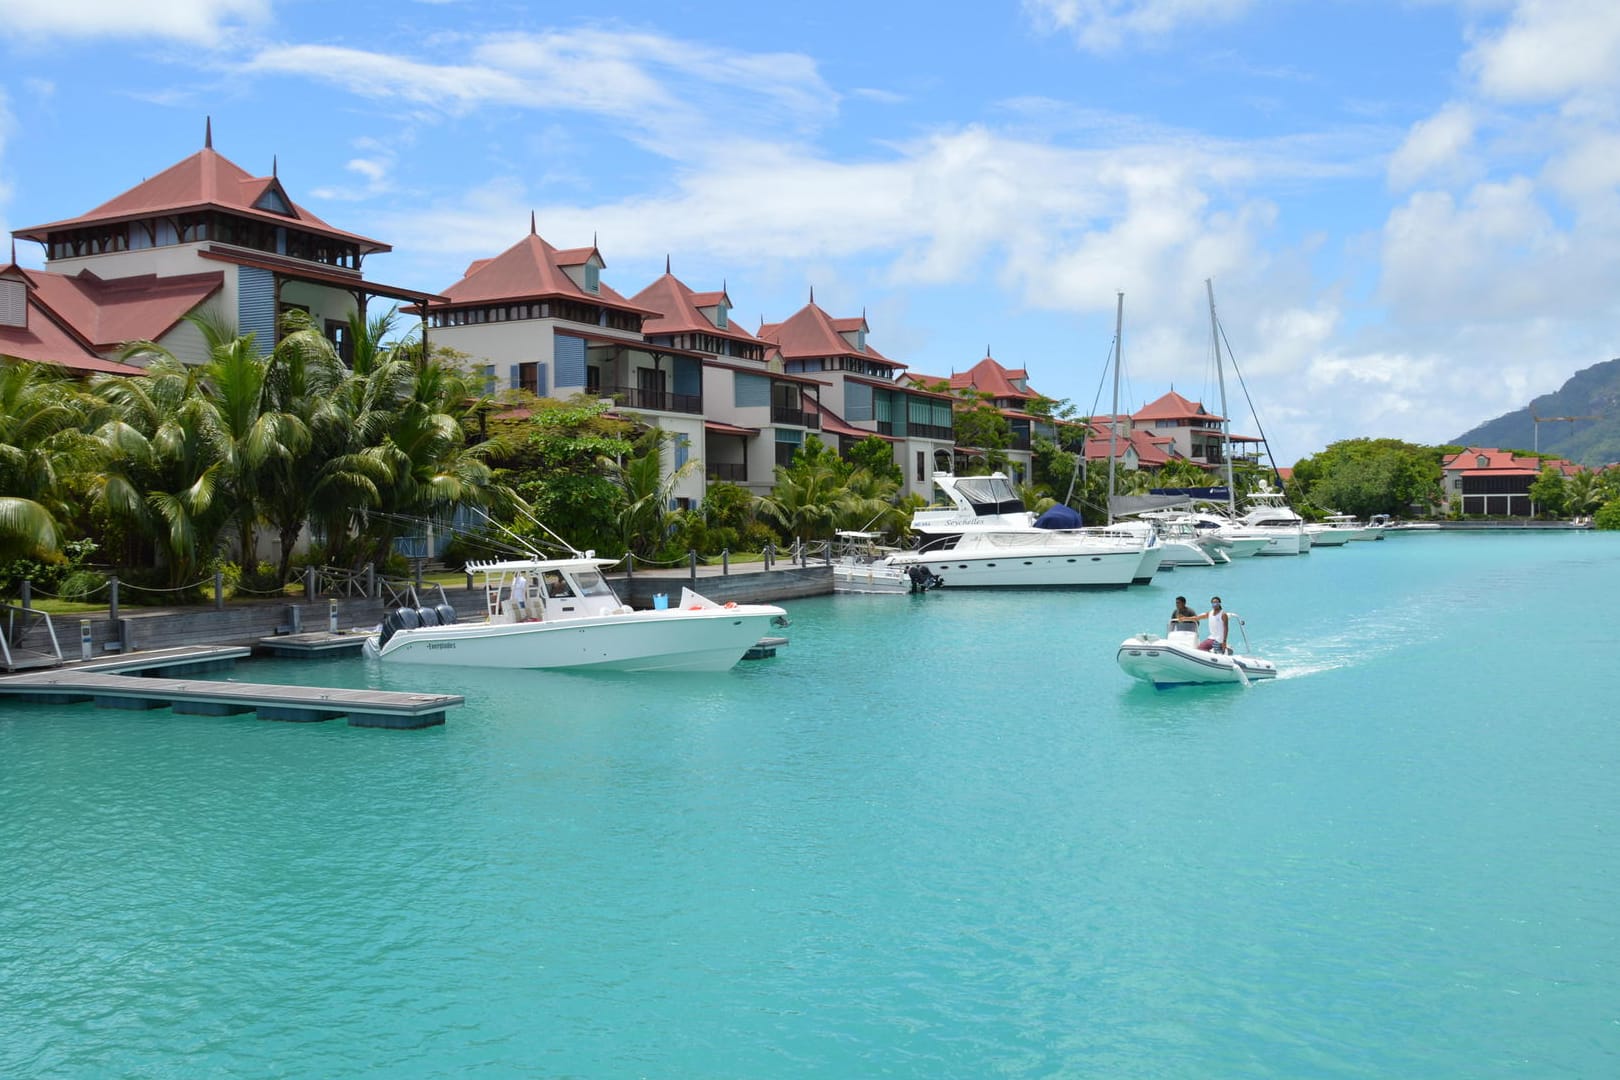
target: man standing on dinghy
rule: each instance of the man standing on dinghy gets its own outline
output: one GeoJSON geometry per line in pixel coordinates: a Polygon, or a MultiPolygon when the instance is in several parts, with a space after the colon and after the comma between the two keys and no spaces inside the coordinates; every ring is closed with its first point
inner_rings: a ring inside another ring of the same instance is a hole
{"type": "Polygon", "coordinates": [[[1201,620],[1207,618],[1209,622],[1209,636],[1198,645],[1199,650],[1221,653],[1229,653],[1228,640],[1230,615],[1222,608],[1221,600],[1218,596],[1211,599],[1211,610],[1197,617],[1201,620]]]}

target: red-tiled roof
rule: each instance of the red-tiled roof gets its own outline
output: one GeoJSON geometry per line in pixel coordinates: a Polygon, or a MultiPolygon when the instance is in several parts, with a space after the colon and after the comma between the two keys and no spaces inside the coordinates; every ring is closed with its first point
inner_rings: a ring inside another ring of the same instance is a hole
{"type": "Polygon", "coordinates": [[[1205,421],[1218,422],[1226,418],[1207,412],[1201,404],[1190,401],[1171,390],[1132,415],[1132,420],[1183,419],[1199,419],[1205,421]]]}
{"type": "Polygon", "coordinates": [[[654,315],[658,313],[627,300],[603,282],[599,284],[597,293],[590,293],[574,281],[562,267],[569,265],[580,265],[596,254],[595,248],[557,250],[538,235],[532,232],[499,255],[471,263],[464,277],[442,292],[448,303],[456,306],[555,297],[615,308],[644,315],[654,315]]]}
{"type": "Polygon", "coordinates": [[[996,399],[1034,400],[1042,395],[1027,389],[1019,389],[1014,380],[1027,380],[1027,371],[1023,369],[1008,369],[988,355],[966,371],[952,374],[947,381],[953,390],[972,390],[989,394],[996,399]]]}
{"type": "Polygon", "coordinates": [[[1559,458],[1539,459],[1534,456],[1517,456],[1513,452],[1494,448],[1470,447],[1446,458],[1442,464],[1443,471],[1459,473],[1464,476],[1510,476],[1539,475],[1543,469],[1550,466],[1567,476],[1580,472],[1580,467],[1564,459],[1559,458]],[[1486,466],[1478,466],[1478,459],[1483,456],[1487,459],[1486,466]]]}
{"type": "Polygon", "coordinates": [[[706,430],[714,433],[744,436],[759,435],[760,429],[735,425],[714,421],[705,421],[704,425],[706,430]]]}
{"type": "Polygon", "coordinates": [[[100,223],[127,221],[212,208],[278,225],[294,225],[301,229],[354,243],[365,253],[391,250],[389,244],[334,228],[290,199],[276,177],[253,177],[211,148],[207,147],[81,216],[17,230],[14,235],[45,243],[50,233],[100,223]],[[254,205],[270,192],[291,211],[288,215],[254,205]]]}
{"type": "Polygon", "coordinates": [[[864,351],[858,350],[843,337],[842,333],[867,329],[865,319],[833,319],[812,301],[782,323],[763,324],[758,333],[759,338],[775,346],[775,350],[785,359],[843,356],[867,359],[896,368],[905,368],[903,364],[888,359],[869,344],[864,351]]]}
{"type": "Polygon", "coordinates": [[[103,280],[87,269],[71,276],[45,272],[36,274],[39,298],[97,349],[110,349],[131,341],[157,340],[222,288],[225,275],[219,271],[168,277],[151,274],[103,280]]]}
{"type": "Polygon", "coordinates": [[[41,301],[35,287],[40,278],[50,276],[38,271],[24,271],[14,265],[0,269],[0,277],[24,282],[28,287],[26,327],[0,325],[0,356],[87,372],[134,375],[143,373],[143,369],[106,360],[97,354],[86,339],[75,333],[71,326],[41,301]]]}
{"type": "Polygon", "coordinates": [[[806,399],[806,411],[817,413],[821,418],[821,429],[822,433],[859,438],[875,435],[891,443],[900,441],[897,437],[882,435],[874,431],[853,427],[834,412],[818,401],[806,399]]]}
{"type": "Polygon", "coordinates": [[[754,335],[733,324],[725,328],[717,327],[700,309],[706,307],[715,307],[724,300],[729,307],[729,300],[724,292],[695,293],[676,277],[667,272],[631,298],[631,302],[659,314],[643,320],[642,331],[647,336],[686,333],[703,333],[751,344],[761,344],[754,335]]]}
{"type": "MultiPolygon", "coordinates": [[[[1166,464],[1172,457],[1167,448],[1173,445],[1173,439],[1155,435],[1147,431],[1131,431],[1128,436],[1121,434],[1114,437],[1113,444],[1116,459],[1124,457],[1128,449],[1134,449],[1140,466],[1152,468],[1166,464]]],[[[1084,456],[1089,461],[1108,461],[1110,441],[1105,429],[1103,435],[1087,438],[1084,447],[1084,456]]]]}

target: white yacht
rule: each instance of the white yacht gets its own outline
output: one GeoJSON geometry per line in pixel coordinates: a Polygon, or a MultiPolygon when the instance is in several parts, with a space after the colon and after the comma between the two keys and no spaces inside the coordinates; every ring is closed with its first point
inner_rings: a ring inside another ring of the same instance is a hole
{"type": "Polygon", "coordinates": [[[483,584],[486,612],[481,621],[459,622],[451,605],[394,609],[365,646],[367,653],[386,662],[525,669],[567,668],[630,671],[724,671],[732,667],[776,625],[785,624],[785,610],[773,605],[716,603],[684,587],[678,605],[638,611],[622,603],[601,572],[618,561],[586,554],[556,559],[527,558],[467,565],[483,584]]]}
{"type": "Polygon", "coordinates": [[[1303,519],[1288,506],[1284,495],[1281,491],[1261,490],[1251,494],[1248,511],[1235,520],[1248,533],[1264,536],[1269,541],[1266,547],[1259,549],[1256,554],[1276,556],[1298,555],[1308,553],[1312,542],[1305,530],[1303,519]]]}
{"type": "Polygon", "coordinates": [[[966,477],[936,472],[933,482],[947,505],[920,510],[913,514],[912,529],[918,541],[916,549],[889,555],[887,563],[907,570],[919,566],[942,579],[942,587],[1069,587],[1122,588],[1151,575],[1158,568],[1158,551],[1150,536],[1123,531],[1039,527],[1003,473],[966,477]]]}

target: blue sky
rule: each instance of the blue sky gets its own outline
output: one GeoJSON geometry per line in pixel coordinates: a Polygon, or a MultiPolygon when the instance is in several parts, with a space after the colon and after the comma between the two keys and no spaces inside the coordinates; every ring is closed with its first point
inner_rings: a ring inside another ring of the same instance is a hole
{"type": "MultiPolygon", "coordinates": [[[[631,295],[671,265],[696,290],[727,286],[743,325],[783,319],[814,294],[837,317],[867,312],[876,348],[930,375],[965,369],[986,354],[1029,371],[1034,388],[1090,411],[1104,382],[1118,291],[1124,291],[1125,407],[1135,408],[1170,388],[1218,408],[1203,280],[1213,278],[1222,322],[1256,412],[1228,386],[1238,430],[1265,430],[1282,465],[1340,438],[1371,434],[1436,443],[1554,389],[1578,369],[1620,355],[1620,6],[1606,0],[1025,0],[1021,3],[620,3],[583,16],[554,5],[458,2],[320,3],[313,0],[7,0],[0,99],[0,222],[7,230],[79,214],[197,150],[209,115],[216,149],[253,174],[278,173],[291,196],[331,223],[394,245],[366,262],[372,279],[435,290],[522,237],[534,210],[541,234],[561,248],[599,242],[609,284],[631,295]]],[[[18,261],[41,266],[38,245],[22,244],[18,261]]]]}

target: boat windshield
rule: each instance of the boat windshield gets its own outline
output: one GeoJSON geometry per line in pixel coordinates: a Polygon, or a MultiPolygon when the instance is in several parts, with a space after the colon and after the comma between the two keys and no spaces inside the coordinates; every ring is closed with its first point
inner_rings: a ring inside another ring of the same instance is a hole
{"type": "Polygon", "coordinates": [[[1019,513],[1024,511],[1025,507],[1006,478],[1001,476],[982,476],[957,479],[955,483],[956,494],[970,505],[976,514],[981,515],[1019,513]]]}
{"type": "Polygon", "coordinates": [[[596,597],[603,596],[612,597],[616,595],[604,577],[597,571],[593,569],[584,569],[571,572],[579,593],[583,597],[596,597]]]}

